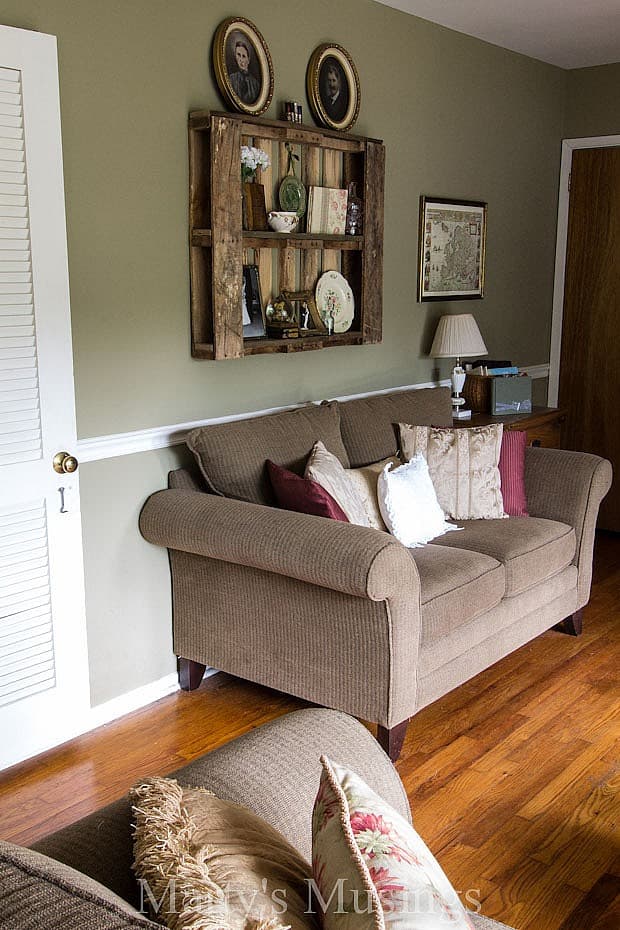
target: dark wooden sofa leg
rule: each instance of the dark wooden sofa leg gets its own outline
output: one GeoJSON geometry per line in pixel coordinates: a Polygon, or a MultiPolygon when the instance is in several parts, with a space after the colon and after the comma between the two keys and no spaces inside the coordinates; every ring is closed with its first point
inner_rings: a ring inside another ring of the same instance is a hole
{"type": "Polygon", "coordinates": [[[392,762],[396,761],[400,754],[408,727],[409,719],[407,719],[392,728],[387,728],[382,726],[378,726],[377,731],[377,740],[389,757],[392,762]]]}
{"type": "Polygon", "coordinates": [[[179,656],[178,663],[179,682],[182,690],[187,691],[192,691],[198,688],[204,675],[206,669],[206,665],[179,656]]]}
{"type": "Polygon", "coordinates": [[[555,630],[573,636],[578,636],[582,634],[583,618],[583,609],[580,609],[552,628],[555,630]]]}

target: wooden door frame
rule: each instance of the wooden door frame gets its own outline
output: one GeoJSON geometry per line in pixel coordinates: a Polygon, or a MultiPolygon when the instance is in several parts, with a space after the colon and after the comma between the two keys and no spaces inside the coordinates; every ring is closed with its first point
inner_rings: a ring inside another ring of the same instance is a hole
{"type": "Polygon", "coordinates": [[[620,135],[603,136],[566,139],[562,141],[559,196],[553,298],[548,389],[548,406],[558,406],[559,385],[565,280],[565,270],[567,243],[570,190],[570,180],[573,152],[578,149],[613,147],[620,147],[620,135]]]}

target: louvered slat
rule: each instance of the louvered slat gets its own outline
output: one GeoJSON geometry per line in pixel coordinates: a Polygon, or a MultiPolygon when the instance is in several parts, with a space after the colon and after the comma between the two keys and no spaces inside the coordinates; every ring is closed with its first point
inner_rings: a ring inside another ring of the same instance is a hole
{"type": "Polygon", "coordinates": [[[43,625],[47,623],[47,610],[45,606],[41,606],[22,611],[19,615],[14,615],[3,619],[0,623],[0,636],[11,636],[18,632],[25,633],[30,630],[43,625]]]}
{"type": "Polygon", "coordinates": [[[55,683],[55,664],[53,642],[46,514],[44,501],[35,501],[21,505],[0,509],[0,707],[53,687],[55,683]]]}
{"type": "Polygon", "coordinates": [[[37,693],[54,687],[55,681],[55,672],[52,661],[40,668],[35,668],[25,677],[18,682],[12,681],[0,684],[0,706],[12,703],[37,693]]]}
{"type": "Polygon", "coordinates": [[[0,421],[2,425],[0,444],[0,466],[40,459],[42,454],[39,390],[30,243],[30,233],[27,197],[21,77],[18,71],[0,68],[0,421]]]}
{"type": "Polygon", "coordinates": [[[31,580],[42,577],[47,573],[47,561],[44,557],[40,559],[31,559],[25,560],[20,564],[4,568],[0,568],[0,578],[3,584],[11,585],[26,579],[31,580]]]}
{"type": "Polygon", "coordinates": [[[0,634],[0,647],[4,647],[16,643],[22,644],[27,643],[34,638],[44,634],[49,638],[50,635],[48,626],[44,619],[39,623],[31,623],[29,627],[23,626],[19,626],[9,629],[4,633],[0,634]]]}
{"type": "Polygon", "coordinates": [[[12,642],[8,641],[0,642],[0,666],[3,675],[12,674],[25,668],[30,664],[35,664],[53,657],[52,636],[49,630],[44,629],[43,631],[32,631],[28,637],[23,636],[12,642]]]}

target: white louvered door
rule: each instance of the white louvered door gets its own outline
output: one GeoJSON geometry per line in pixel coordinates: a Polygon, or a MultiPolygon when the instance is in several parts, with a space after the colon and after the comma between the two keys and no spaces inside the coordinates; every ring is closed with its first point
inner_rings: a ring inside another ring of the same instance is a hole
{"type": "Polygon", "coordinates": [[[51,465],[56,452],[75,452],[76,436],[56,46],[56,37],[0,26],[0,769],[16,763],[65,740],[84,729],[89,706],[78,473],[58,475],[51,465]]]}

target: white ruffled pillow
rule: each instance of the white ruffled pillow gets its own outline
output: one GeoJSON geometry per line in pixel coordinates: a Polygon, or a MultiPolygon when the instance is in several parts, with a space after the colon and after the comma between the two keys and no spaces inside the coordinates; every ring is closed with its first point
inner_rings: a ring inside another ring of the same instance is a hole
{"type": "Polygon", "coordinates": [[[379,506],[384,521],[389,531],[393,535],[404,545],[410,548],[422,546],[430,540],[451,530],[460,529],[446,521],[431,480],[427,463],[423,455],[418,453],[408,462],[393,470],[388,463],[379,476],[377,489],[379,506]]]}

